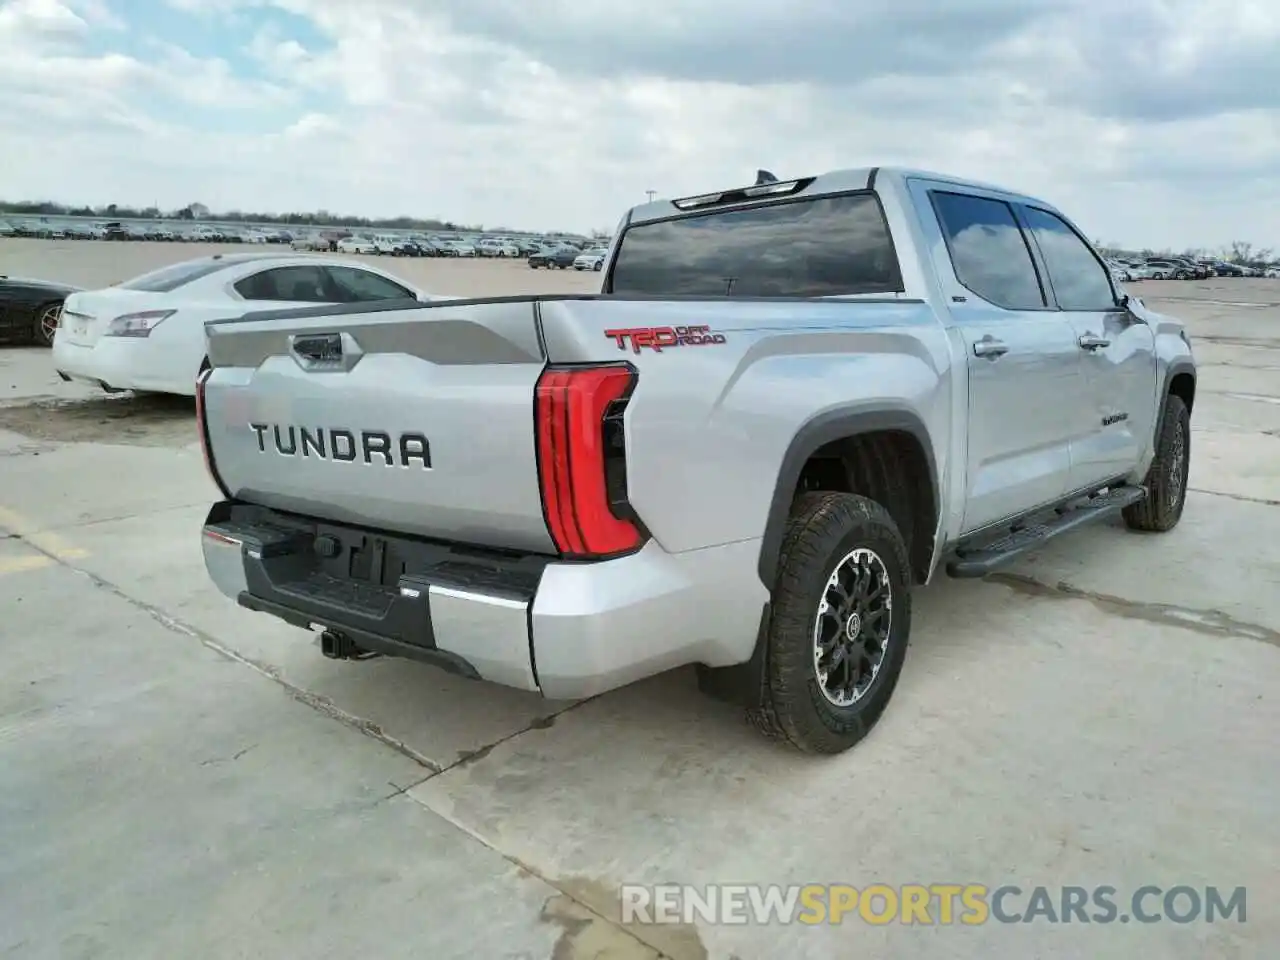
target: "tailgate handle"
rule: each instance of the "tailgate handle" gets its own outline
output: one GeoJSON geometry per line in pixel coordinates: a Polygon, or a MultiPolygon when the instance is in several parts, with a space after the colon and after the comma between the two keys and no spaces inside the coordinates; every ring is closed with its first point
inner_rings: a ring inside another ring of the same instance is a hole
{"type": "Polygon", "coordinates": [[[290,350],[295,359],[305,370],[350,370],[360,358],[362,352],[349,333],[299,334],[291,335],[289,339],[290,350]]]}

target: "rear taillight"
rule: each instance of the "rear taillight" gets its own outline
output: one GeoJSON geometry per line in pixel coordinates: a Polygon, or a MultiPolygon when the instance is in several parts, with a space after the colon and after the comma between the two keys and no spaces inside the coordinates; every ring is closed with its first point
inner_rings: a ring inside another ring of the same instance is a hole
{"type": "Polygon", "coordinates": [[[117,317],[110,321],[103,335],[110,337],[122,337],[145,338],[161,323],[177,311],[171,310],[156,310],[127,314],[117,317]]]}
{"type": "Polygon", "coordinates": [[[628,504],[623,413],[638,377],[633,367],[626,363],[584,367],[549,367],[541,374],[534,394],[539,476],[544,509],[552,538],[563,556],[570,559],[600,559],[632,552],[647,539],[628,504]]]}
{"type": "Polygon", "coordinates": [[[212,369],[206,368],[200,371],[196,380],[195,391],[197,428],[203,459],[209,476],[226,499],[232,499],[231,495],[218,474],[213,457],[209,436],[206,413],[205,396],[206,384],[212,373],[212,369]]]}

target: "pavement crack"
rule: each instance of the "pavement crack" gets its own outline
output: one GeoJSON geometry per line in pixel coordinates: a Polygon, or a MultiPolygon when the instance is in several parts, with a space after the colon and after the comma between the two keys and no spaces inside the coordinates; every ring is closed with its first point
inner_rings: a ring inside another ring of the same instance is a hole
{"type": "Polygon", "coordinates": [[[1084,590],[1062,581],[1055,584],[1049,584],[1021,574],[1009,573],[993,573],[984,578],[989,582],[1005,586],[1029,596],[1088,601],[1104,613],[1161,625],[1175,626],[1213,636],[1247,639],[1280,647],[1280,631],[1264,626],[1241,621],[1220,610],[1200,610],[1169,604],[1140,602],[1098,592],[1084,590]]]}
{"type": "Polygon", "coordinates": [[[229,757],[217,757],[208,759],[200,762],[199,766],[209,766],[235,762],[257,747],[257,743],[238,751],[229,757]]]}
{"type": "Polygon", "coordinates": [[[437,773],[445,768],[382,729],[378,724],[345,711],[328,698],[293,684],[274,666],[244,655],[201,630],[174,617],[155,606],[130,595],[118,586],[87,570],[68,562],[63,558],[22,536],[23,541],[40,553],[58,564],[90,581],[95,587],[105,590],[144,613],[169,630],[190,637],[226,659],[247,667],[279,685],[290,697],[335,721],[379,742],[433,773],[437,773]]]}
{"type": "Polygon", "coordinates": [[[559,717],[594,701],[602,695],[598,695],[572,702],[560,709],[531,719],[526,725],[491,742],[474,749],[462,751],[453,762],[440,766],[431,774],[421,780],[419,784],[439,775],[480,761],[487,757],[498,747],[535,730],[543,730],[553,726],[559,717]]]}
{"type": "MultiPolygon", "coordinates": [[[[1253,503],[1270,506],[1280,506],[1280,500],[1252,496],[1194,487],[1188,487],[1188,491],[1226,498],[1242,502],[1253,503]]],[[[1280,431],[1274,431],[1273,434],[1280,435],[1280,431]]]]}

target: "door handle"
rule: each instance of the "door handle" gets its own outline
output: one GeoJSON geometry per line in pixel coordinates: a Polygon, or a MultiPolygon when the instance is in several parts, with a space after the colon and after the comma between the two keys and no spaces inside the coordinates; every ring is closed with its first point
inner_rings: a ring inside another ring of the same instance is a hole
{"type": "Polygon", "coordinates": [[[1092,351],[1110,346],[1111,341],[1107,338],[1092,334],[1085,334],[1078,339],[1078,343],[1081,349],[1088,351],[1092,351]]]}
{"type": "Polygon", "coordinates": [[[1010,348],[1003,342],[988,335],[973,343],[973,353],[977,357],[994,360],[1006,354],[1010,348]]]}

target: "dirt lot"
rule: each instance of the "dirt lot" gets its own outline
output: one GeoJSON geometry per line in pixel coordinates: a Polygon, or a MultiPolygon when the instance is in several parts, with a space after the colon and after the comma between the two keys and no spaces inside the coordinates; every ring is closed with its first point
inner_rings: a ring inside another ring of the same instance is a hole
{"type": "MultiPolygon", "coordinates": [[[[1112,526],[1081,531],[985,582],[940,581],[919,593],[909,662],[889,714],[855,752],[827,761],[795,757],[755,738],[735,711],[699,697],[689,671],[677,671],[580,704],[553,703],[388,659],[359,664],[324,661],[306,634],[231,605],[209,585],[200,556],[198,528],[214,494],[195,446],[187,402],[103,397],[60,383],[41,349],[0,350],[0,707],[0,954],[27,957],[555,958],[912,958],[1274,958],[1280,939],[1280,820],[1280,282],[1227,280],[1135,285],[1135,293],[1189,322],[1201,368],[1189,505],[1177,531],[1145,538],[1112,526]],[[618,884],[1017,884],[1020,888],[1113,885],[1124,899],[1143,885],[1248,888],[1247,923],[989,923],[974,927],[876,925],[849,916],[842,925],[621,925],[618,884]]],[[[0,272],[103,283],[200,252],[189,245],[0,242],[0,272]]],[[[382,265],[442,294],[591,289],[598,278],[501,263],[381,260],[382,265]]]]}

